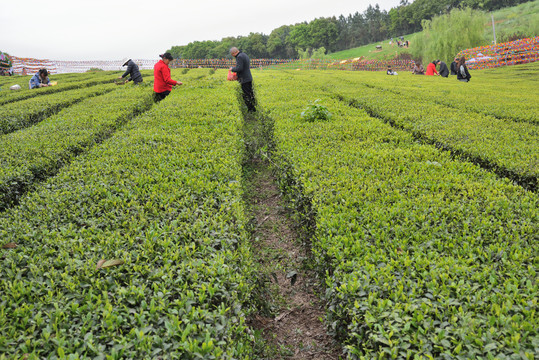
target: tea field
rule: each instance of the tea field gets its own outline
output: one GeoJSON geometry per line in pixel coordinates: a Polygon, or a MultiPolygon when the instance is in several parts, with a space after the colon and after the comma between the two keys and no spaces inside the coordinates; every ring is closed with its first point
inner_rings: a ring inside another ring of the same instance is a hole
{"type": "MultiPolygon", "coordinates": [[[[312,266],[324,281],[325,325],[344,349],[343,359],[535,359],[539,353],[538,315],[539,171],[539,63],[501,69],[474,71],[470,84],[438,77],[362,72],[329,71],[253,70],[259,113],[246,116],[238,99],[238,84],[226,81],[226,71],[172,69],[172,77],[185,82],[160,103],[152,102],[151,72],[143,71],[144,86],[112,84],[119,73],[69,74],[50,77],[59,85],[35,90],[6,91],[8,80],[0,79],[0,352],[0,359],[264,359],[256,345],[259,339],[247,321],[261,306],[259,270],[251,247],[249,210],[245,203],[244,165],[248,145],[262,142],[260,155],[270,163],[293,217],[308,235],[312,266]],[[259,122],[267,130],[248,139],[243,130],[245,121],[259,122]],[[330,111],[329,119],[304,118],[300,114],[315,101],[311,108],[330,111]]],[[[22,85],[30,77],[16,77],[22,85]]]]}

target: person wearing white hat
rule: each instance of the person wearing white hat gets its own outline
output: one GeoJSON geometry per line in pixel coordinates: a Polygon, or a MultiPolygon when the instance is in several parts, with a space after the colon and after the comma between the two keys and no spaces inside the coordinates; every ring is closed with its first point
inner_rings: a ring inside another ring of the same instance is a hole
{"type": "Polygon", "coordinates": [[[125,73],[121,76],[118,78],[120,79],[124,78],[129,75],[129,78],[125,81],[127,82],[132,80],[133,81],[135,85],[143,82],[142,76],[139,70],[139,69],[138,65],[131,59],[125,58],[122,61],[122,67],[127,65],[127,69],[125,73]]]}

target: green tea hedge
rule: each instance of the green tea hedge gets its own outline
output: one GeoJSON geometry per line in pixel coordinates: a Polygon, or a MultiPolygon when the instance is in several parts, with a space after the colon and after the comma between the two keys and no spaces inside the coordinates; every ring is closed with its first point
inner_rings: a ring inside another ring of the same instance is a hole
{"type": "Polygon", "coordinates": [[[246,313],[249,309],[254,267],[248,247],[241,187],[241,165],[243,146],[240,135],[240,119],[233,90],[221,88],[177,90],[147,113],[134,119],[124,129],[71,164],[22,200],[19,206],[9,210],[0,216],[0,237],[3,243],[17,243],[14,249],[1,249],[0,290],[0,358],[47,358],[139,359],[158,358],[183,359],[247,359],[251,357],[250,339],[245,324],[246,313]],[[120,266],[95,269],[100,259],[124,261],[120,266]]]}
{"type": "Polygon", "coordinates": [[[47,117],[58,112],[64,108],[68,107],[80,101],[90,97],[103,94],[113,90],[117,87],[113,84],[107,84],[74,90],[67,92],[54,93],[47,96],[38,96],[16,102],[9,103],[4,105],[0,108],[0,134],[12,132],[31,125],[38,122],[47,117]]]}
{"type": "MultiPolygon", "coordinates": [[[[537,264],[539,232],[539,200],[537,196],[470,163],[452,160],[451,155],[432,146],[418,144],[410,133],[391,127],[380,120],[333,98],[331,92],[320,92],[320,79],[326,76],[317,72],[286,74],[270,72],[258,76],[257,95],[267,114],[275,120],[275,151],[273,159],[281,173],[281,185],[296,204],[310,203],[309,213],[303,215],[315,222],[312,244],[313,258],[319,270],[326,278],[327,323],[331,330],[345,344],[349,358],[463,359],[476,358],[533,358],[539,352],[537,264]],[[312,123],[301,121],[299,114],[304,105],[316,98],[333,113],[333,121],[312,123]]],[[[335,81],[327,89],[341,91],[340,85],[335,81]]]]}
{"type": "Polygon", "coordinates": [[[152,103],[152,98],[146,89],[138,87],[125,87],[104,95],[91,98],[78,103],[51,117],[31,127],[12,133],[0,136],[0,146],[3,150],[0,154],[0,209],[6,208],[15,201],[29,188],[35,183],[54,174],[63,166],[68,163],[75,157],[102,140],[107,137],[130,118],[148,109],[152,103]]]}
{"type": "MultiPolygon", "coordinates": [[[[487,72],[489,71],[472,72],[474,78],[468,83],[456,82],[456,75],[448,78],[425,76],[415,76],[405,73],[399,73],[398,78],[392,78],[380,73],[348,72],[346,78],[357,84],[365,85],[376,88],[380,91],[387,90],[396,93],[399,97],[424,103],[441,105],[513,121],[521,121],[539,125],[539,92],[534,91],[537,82],[532,72],[528,74],[521,74],[520,66],[515,66],[504,74],[487,72]]],[[[403,107],[398,101],[392,104],[397,107],[403,107]]],[[[537,65],[535,71],[539,70],[537,65]]]]}
{"type": "Polygon", "coordinates": [[[118,77],[109,73],[101,74],[97,73],[92,76],[85,76],[72,81],[61,82],[55,86],[47,87],[36,89],[28,89],[28,82],[30,78],[26,79],[24,83],[19,84],[22,89],[18,91],[4,91],[4,88],[0,94],[0,105],[4,105],[12,102],[19,101],[33,97],[62,92],[69,90],[73,90],[112,82],[118,77]]]}
{"type": "Polygon", "coordinates": [[[366,110],[373,116],[379,117],[392,124],[411,132],[417,137],[454,152],[487,168],[491,168],[501,175],[512,179],[532,190],[538,189],[539,183],[539,127],[525,122],[513,122],[459,109],[452,108],[398,95],[392,92],[359,85],[339,74],[334,76],[323,76],[320,80],[326,86],[331,83],[337,85],[332,91],[348,103],[366,110]]]}

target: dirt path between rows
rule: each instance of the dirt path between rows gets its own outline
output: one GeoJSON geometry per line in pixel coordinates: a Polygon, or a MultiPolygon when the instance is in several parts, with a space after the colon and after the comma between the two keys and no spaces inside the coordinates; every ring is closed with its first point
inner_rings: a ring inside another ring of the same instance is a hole
{"type": "Polygon", "coordinates": [[[309,270],[309,256],[301,238],[295,230],[281,197],[275,178],[266,162],[259,159],[251,159],[248,165],[249,179],[249,205],[254,216],[253,252],[262,269],[262,273],[266,280],[267,289],[265,302],[269,305],[265,316],[262,311],[250,318],[250,326],[258,332],[266,342],[263,359],[324,359],[329,360],[341,358],[342,350],[327,333],[323,322],[324,312],[324,305],[315,292],[321,287],[313,270],[309,270]]]}

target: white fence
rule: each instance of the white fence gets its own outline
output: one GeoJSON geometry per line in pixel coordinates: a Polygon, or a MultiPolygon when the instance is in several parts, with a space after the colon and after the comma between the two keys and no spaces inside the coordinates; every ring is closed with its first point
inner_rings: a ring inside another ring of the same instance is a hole
{"type": "MultiPolygon", "coordinates": [[[[35,73],[42,68],[46,68],[51,74],[72,73],[80,73],[85,72],[92,68],[97,68],[103,70],[112,70],[125,71],[126,67],[122,67],[122,60],[110,61],[63,61],[43,59],[24,58],[20,58],[13,56],[12,59],[14,73],[19,74],[30,75],[35,73]]],[[[140,69],[152,69],[157,60],[133,59],[140,69]]]]}

